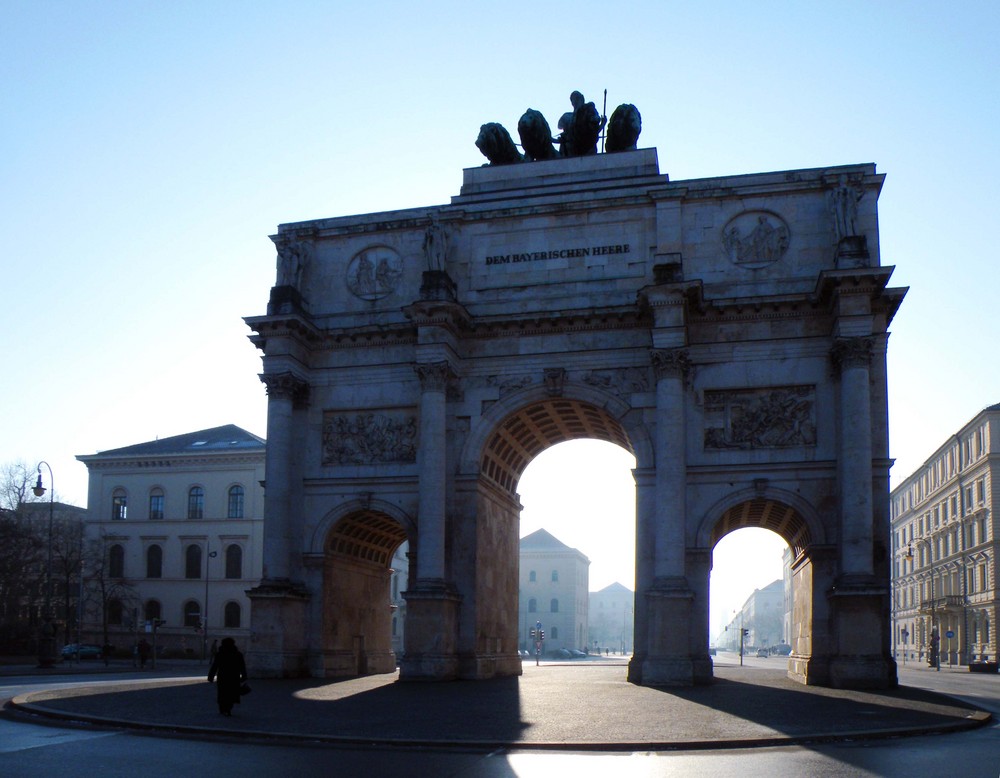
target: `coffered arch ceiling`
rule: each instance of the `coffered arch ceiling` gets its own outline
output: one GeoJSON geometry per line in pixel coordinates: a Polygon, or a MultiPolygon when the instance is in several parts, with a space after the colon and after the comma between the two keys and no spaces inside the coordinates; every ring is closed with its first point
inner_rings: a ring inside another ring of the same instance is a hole
{"type": "Polygon", "coordinates": [[[481,473],[507,491],[514,493],[521,475],[527,466],[538,454],[555,444],[577,439],[596,439],[616,444],[635,454],[634,449],[622,425],[606,411],[592,404],[577,400],[562,398],[553,398],[530,404],[505,418],[490,437],[483,454],[481,473]]]}
{"type": "Polygon", "coordinates": [[[404,529],[395,519],[376,511],[360,511],[342,519],[335,525],[329,534],[326,544],[327,551],[366,561],[380,566],[389,567],[395,550],[408,538],[404,529]]]}
{"type": "Polygon", "coordinates": [[[798,558],[813,541],[808,525],[799,512],[790,506],[776,500],[765,498],[758,498],[745,501],[726,510],[712,529],[711,544],[713,548],[725,536],[736,529],[751,528],[761,528],[770,530],[781,536],[792,549],[793,558],[798,558]]]}

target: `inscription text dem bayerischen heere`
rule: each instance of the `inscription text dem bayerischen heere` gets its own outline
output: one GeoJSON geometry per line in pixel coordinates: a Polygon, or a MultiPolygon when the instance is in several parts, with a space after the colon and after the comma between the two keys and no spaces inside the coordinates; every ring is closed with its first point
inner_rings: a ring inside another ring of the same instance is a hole
{"type": "Polygon", "coordinates": [[[587,247],[565,248],[545,251],[496,255],[487,255],[485,263],[488,266],[557,259],[567,259],[630,253],[630,244],[624,244],[599,245],[587,247]]]}

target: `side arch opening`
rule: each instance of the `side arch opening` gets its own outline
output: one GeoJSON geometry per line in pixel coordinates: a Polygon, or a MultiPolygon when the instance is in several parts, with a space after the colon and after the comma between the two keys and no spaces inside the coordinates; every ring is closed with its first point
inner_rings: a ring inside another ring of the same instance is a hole
{"type": "Polygon", "coordinates": [[[343,517],[332,526],[324,542],[323,583],[323,635],[322,646],[325,676],[342,677],[394,672],[396,668],[397,652],[402,645],[405,608],[399,595],[408,577],[406,529],[394,518],[375,510],[361,510],[343,517]]]}

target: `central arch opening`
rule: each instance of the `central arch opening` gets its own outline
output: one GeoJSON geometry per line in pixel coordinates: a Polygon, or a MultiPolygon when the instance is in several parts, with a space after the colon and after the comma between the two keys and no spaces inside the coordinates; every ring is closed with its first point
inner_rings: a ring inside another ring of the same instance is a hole
{"type": "Polygon", "coordinates": [[[633,646],[636,517],[635,458],[631,442],[622,424],[605,409],[577,400],[555,398],[531,404],[504,419],[491,437],[483,456],[482,473],[512,496],[519,511],[518,554],[508,562],[517,567],[517,646],[522,658],[534,658],[538,649],[544,659],[584,660],[597,654],[621,656],[633,646]]]}

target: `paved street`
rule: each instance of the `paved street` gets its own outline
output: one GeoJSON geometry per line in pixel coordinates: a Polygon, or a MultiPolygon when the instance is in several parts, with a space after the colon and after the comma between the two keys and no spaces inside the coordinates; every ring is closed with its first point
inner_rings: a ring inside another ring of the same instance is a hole
{"type": "MultiPolygon", "coordinates": [[[[869,723],[869,730],[938,718],[948,721],[962,707],[931,697],[927,691],[952,689],[982,710],[1000,711],[1000,678],[913,669],[902,671],[903,681],[911,687],[896,695],[852,697],[859,693],[821,693],[783,687],[779,659],[748,660],[743,669],[721,654],[717,662],[721,680],[703,693],[693,690],[666,692],[619,685],[621,666],[526,666],[513,706],[517,712],[487,716],[488,727],[520,722],[522,744],[481,749],[472,744],[431,749],[348,745],[330,746],[306,737],[331,715],[371,716],[375,702],[415,704],[369,724],[400,726],[398,720],[437,731],[443,741],[454,740],[455,723],[475,718],[503,698],[493,692],[463,701],[459,710],[436,717],[418,699],[437,688],[463,687],[468,684],[421,685],[381,684],[362,690],[356,682],[302,684],[291,696],[312,718],[307,729],[298,730],[299,742],[266,739],[247,729],[211,738],[189,734],[163,736],[68,726],[42,726],[17,720],[0,721],[0,774],[15,776],[48,776],[64,772],[66,764],[86,764],[88,775],[134,775],[139,765],[144,776],[176,775],[183,771],[235,771],[243,775],[369,775],[474,776],[608,775],[620,770],[630,776],[716,775],[730,771],[741,775],[880,776],[998,776],[997,724],[961,733],[898,738],[719,750],[710,740],[725,732],[762,733],[788,738],[809,719],[814,729],[844,715],[869,723]],[[707,728],[697,750],[660,750],[667,733],[690,735],[697,727],[707,728]],[[631,689],[636,703],[616,716],[585,713],[625,699],[631,689]],[[642,747],[625,739],[641,725],[659,733],[658,741],[642,747]],[[662,708],[660,719],[642,724],[654,701],[669,700],[675,712],[662,708]],[[412,688],[422,694],[403,700],[389,696],[412,688]],[[803,707],[795,708],[797,695],[805,698],[803,707]]],[[[57,687],[64,706],[94,706],[110,716],[126,711],[129,697],[150,718],[182,715],[178,703],[208,707],[205,721],[216,722],[210,685],[180,668],[157,680],[171,685],[111,691],[138,672],[76,676],[0,678],[0,697],[6,698],[48,686],[57,687]],[[65,683],[89,685],[91,693],[65,696],[65,683]]],[[[271,715],[268,685],[292,683],[256,681],[254,691],[230,726],[258,725],[271,715]]]]}

